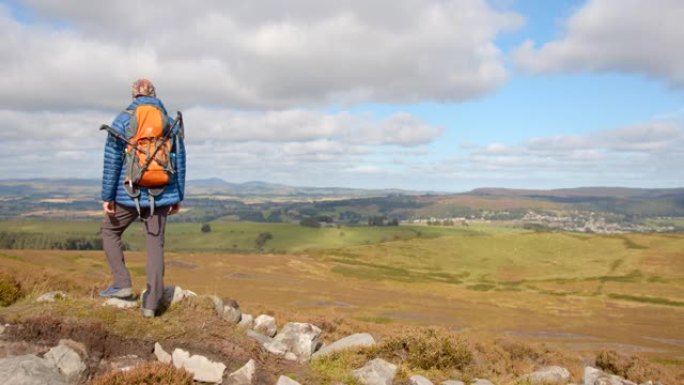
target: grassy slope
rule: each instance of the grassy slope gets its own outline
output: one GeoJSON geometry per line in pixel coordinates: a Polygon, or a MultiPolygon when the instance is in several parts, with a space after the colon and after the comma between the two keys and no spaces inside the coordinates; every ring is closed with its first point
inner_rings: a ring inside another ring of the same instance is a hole
{"type": "MultiPolygon", "coordinates": [[[[484,335],[517,337],[527,340],[541,341],[579,351],[593,351],[610,346],[625,351],[641,351],[657,358],[665,358],[675,365],[682,365],[684,335],[680,327],[684,314],[684,234],[635,234],[612,236],[559,233],[538,233],[496,228],[449,228],[427,227],[313,229],[281,224],[212,224],[212,233],[201,235],[198,224],[172,224],[168,228],[167,281],[203,293],[216,293],[238,299],[245,311],[254,314],[265,311],[296,313],[299,318],[354,319],[376,329],[398,324],[440,325],[484,335]],[[260,232],[270,232],[275,237],[265,245],[267,250],[287,251],[288,254],[242,254],[216,251],[221,248],[250,248],[260,232]]],[[[15,269],[40,269],[68,276],[97,288],[106,285],[108,270],[100,252],[41,251],[8,250],[0,252],[1,265],[15,269]]],[[[0,223],[0,230],[93,233],[96,223],[25,223],[0,223]]],[[[137,289],[144,285],[144,252],[129,252],[127,258],[137,289]]],[[[140,244],[142,237],[133,230],[128,241],[135,246],[140,244]]]]}

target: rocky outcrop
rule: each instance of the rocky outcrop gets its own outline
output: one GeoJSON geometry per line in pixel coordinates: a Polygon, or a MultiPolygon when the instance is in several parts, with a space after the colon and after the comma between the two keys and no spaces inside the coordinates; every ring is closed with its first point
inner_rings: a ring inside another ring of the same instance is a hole
{"type": "MultiPolygon", "coordinates": [[[[275,317],[263,314],[255,319],[249,314],[242,314],[236,301],[207,295],[213,303],[218,316],[242,329],[268,352],[279,357],[264,358],[260,353],[250,359],[249,350],[242,351],[240,357],[247,361],[242,367],[226,376],[226,365],[222,362],[215,362],[206,357],[180,349],[173,349],[173,354],[169,354],[158,341],[154,346],[154,354],[157,360],[187,370],[197,382],[234,385],[249,385],[262,382],[267,377],[272,384],[276,374],[273,368],[280,368],[284,371],[298,365],[281,361],[278,365],[269,365],[282,359],[304,362],[312,358],[324,359],[334,353],[349,349],[372,347],[377,342],[369,333],[359,333],[347,336],[319,349],[320,328],[313,324],[296,322],[285,323],[281,330],[277,329],[275,317]],[[258,368],[255,359],[259,359],[262,367],[258,368]],[[268,373],[259,373],[265,369],[268,373]]],[[[32,350],[4,349],[10,343],[14,344],[18,341],[6,341],[0,338],[0,357],[8,355],[19,355],[11,358],[0,359],[0,384],[65,384],[72,385],[86,383],[85,373],[99,373],[111,370],[126,371],[146,362],[150,350],[146,344],[142,352],[134,351],[141,356],[127,355],[97,359],[103,356],[101,350],[89,357],[84,345],[68,340],[61,340],[57,346],[51,347],[34,344],[32,350]]],[[[399,367],[378,357],[362,367],[344,374],[351,375],[361,385],[392,385],[399,367]]],[[[567,369],[557,366],[548,366],[518,378],[516,383],[531,385],[569,385],[572,377],[567,369]]],[[[633,382],[592,367],[585,367],[582,385],[638,385],[633,382]]],[[[172,285],[164,293],[170,304],[179,302],[196,294],[172,285]]],[[[430,379],[416,373],[405,380],[405,370],[402,374],[402,383],[413,385],[433,385],[430,379]]],[[[108,299],[105,304],[124,308],[138,306],[137,302],[118,299],[108,299]]],[[[278,377],[277,384],[284,385],[299,384],[285,375],[278,377]]],[[[495,385],[487,379],[473,379],[468,385],[495,385]]],[[[0,325],[0,337],[8,331],[13,335],[17,328],[0,325]]],[[[465,385],[461,380],[442,381],[439,385],[465,385]]],[[[640,385],[660,385],[650,381],[640,385]]],[[[213,322],[226,326],[214,318],[213,322]]],[[[60,292],[49,292],[54,294],[55,299],[60,292]]]]}

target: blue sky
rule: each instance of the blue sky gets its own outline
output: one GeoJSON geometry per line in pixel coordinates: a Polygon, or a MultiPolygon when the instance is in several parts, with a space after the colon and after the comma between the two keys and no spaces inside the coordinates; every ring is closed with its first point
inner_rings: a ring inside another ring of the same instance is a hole
{"type": "Polygon", "coordinates": [[[252,2],[206,1],[192,7],[181,1],[119,2],[104,5],[78,1],[61,4],[45,0],[0,1],[0,100],[0,155],[0,177],[100,177],[103,136],[96,129],[127,105],[130,82],[142,76],[152,79],[169,110],[183,110],[187,122],[190,179],[217,177],[233,182],[256,180],[294,185],[463,191],[478,187],[549,188],[589,186],[682,187],[684,151],[684,35],[684,5],[678,0],[589,0],[585,1],[499,0],[390,0],[335,2],[304,0],[286,2],[262,0],[252,2]]]}

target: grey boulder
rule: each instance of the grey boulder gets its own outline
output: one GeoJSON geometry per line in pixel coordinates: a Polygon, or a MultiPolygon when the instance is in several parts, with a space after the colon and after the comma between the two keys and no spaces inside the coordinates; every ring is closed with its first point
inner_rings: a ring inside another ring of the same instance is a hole
{"type": "Polygon", "coordinates": [[[3,385],[67,385],[63,377],[56,368],[46,361],[34,355],[24,355],[0,359],[0,377],[3,385]]]}
{"type": "Polygon", "coordinates": [[[354,370],[352,374],[359,382],[365,385],[391,385],[396,374],[397,366],[379,358],[377,358],[368,362],[366,365],[359,369],[354,370]]]}
{"type": "Polygon", "coordinates": [[[253,383],[256,370],[256,364],[254,359],[250,359],[243,367],[230,374],[224,384],[231,385],[249,385],[253,383]]]}
{"type": "Polygon", "coordinates": [[[306,323],[291,322],[284,325],[280,332],[275,336],[274,340],[283,344],[287,347],[287,351],[292,353],[301,361],[305,361],[310,359],[313,352],[318,343],[318,338],[321,332],[321,329],[314,325],[306,323]]]}
{"type": "Polygon", "coordinates": [[[568,370],[562,367],[556,366],[549,366],[522,377],[521,381],[529,382],[532,385],[564,385],[568,383],[570,379],[570,374],[568,370]]]}
{"type": "Polygon", "coordinates": [[[172,359],[173,363],[176,368],[183,368],[192,374],[195,381],[201,382],[214,383],[218,384],[222,382],[224,372],[226,367],[223,363],[211,361],[205,357],[200,355],[192,355],[188,352],[177,348],[172,352],[172,359]]]}
{"type": "Polygon", "coordinates": [[[343,338],[323,347],[314,353],[312,357],[315,358],[323,357],[332,353],[352,348],[367,347],[373,346],[375,342],[374,338],[369,333],[358,333],[343,338]]]}
{"type": "Polygon", "coordinates": [[[37,302],[46,302],[50,303],[54,302],[58,299],[63,299],[67,298],[67,294],[65,292],[61,291],[52,291],[43,294],[36,299],[37,302]]]}
{"type": "Polygon", "coordinates": [[[267,315],[263,314],[258,316],[254,320],[254,325],[253,330],[269,337],[274,337],[277,332],[277,327],[276,322],[274,317],[267,315]]]}
{"type": "Polygon", "coordinates": [[[81,355],[74,348],[70,347],[68,342],[64,341],[60,341],[60,344],[50,349],[44,356],[44,360],[58,369],[69,383],[79,383],[84,373],[87,368],[81,355]]]}

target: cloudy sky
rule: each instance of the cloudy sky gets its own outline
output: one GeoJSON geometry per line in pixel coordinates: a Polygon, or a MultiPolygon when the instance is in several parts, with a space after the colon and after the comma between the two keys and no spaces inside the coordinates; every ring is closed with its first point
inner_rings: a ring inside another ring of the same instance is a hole
{"type": "Polygon", "coordinates": [[[59,177],[100,178],[104,135],[97,127],[108,122],[130,102],[130,83],[141,76],[152,80],[169,111],[184,111],[190,179],[217,177],[234,183],[256,180],[293,185],[462,191],[478,187],[547,188],[587,186],[684,187],[684,2],[677,0],[395,0],[107,1],[0,0],[0,178],[59,177]]]}

